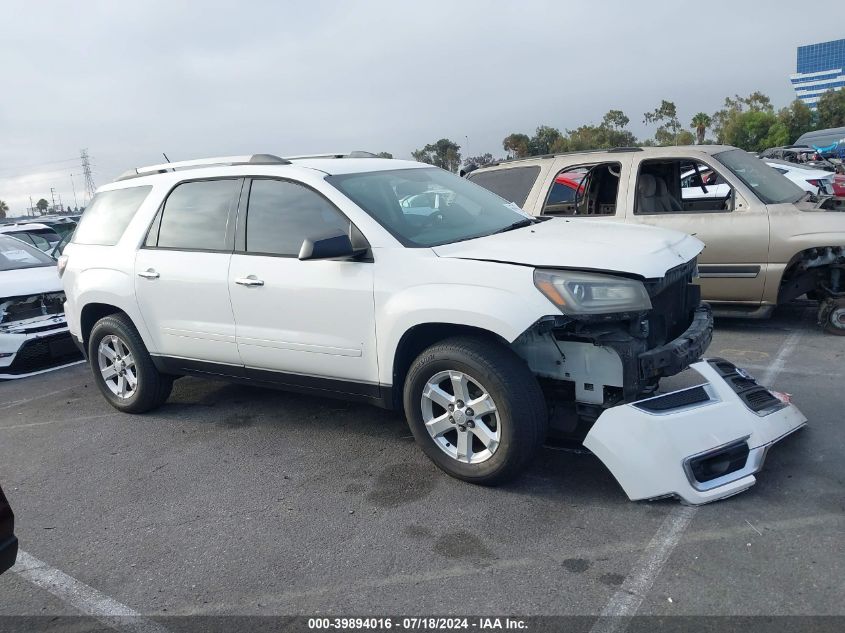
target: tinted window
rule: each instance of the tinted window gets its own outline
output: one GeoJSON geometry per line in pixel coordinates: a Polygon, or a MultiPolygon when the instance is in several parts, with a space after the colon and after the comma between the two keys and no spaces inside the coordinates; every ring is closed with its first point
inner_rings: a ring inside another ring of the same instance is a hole
{"type": "Polygon", "coordinates": [[[158,247],[197,250],[228,250],[226,242],[229,211],[236,198],[238,180],[234,179],[188,182],[177,186],[167,198],[161,217],[157,243],[158,247]]]}
{"type": "Polygon", "coordinates": [[[349,223],[327,199],[307,187],[287,181],[257,179],[253,181],[250,192],[246,228],[246,252],[293,256],[298,255],[304,239],[348,233],[349,223]]]}
{"type": "Polygon", "coordinates": [[[469,175],[467,179],[520,206],[524,205],[531,190],[540,172],[539,166],[528,166],[515,168],[488,171],[479,170],[469,175]]]}
{"type": "Polygon", "coordinates": [[[73,238],[73,243],[97,245],[114,245],[119,241],[129,223],[152,188],[151,186],[141,186],[97,193],[92,199],[78,225],[73,238]]]}

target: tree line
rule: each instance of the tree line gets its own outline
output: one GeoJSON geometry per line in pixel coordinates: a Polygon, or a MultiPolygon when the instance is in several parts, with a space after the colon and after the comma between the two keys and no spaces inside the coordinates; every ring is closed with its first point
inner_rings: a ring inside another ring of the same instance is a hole
{"type": "MultiPolygon", "coordinates": [[[[756,91],[746,96],[725,97],[723,108],[714,113],[697,112],[687,127],[680,122],[675,102],[664,100],[653,110],[643,114],[643,123],[654,128],[653,138],[638,139],[628,128],[630,120],[623,111],[614,109],[608,111],[598,124],[586,124],[562,132],[556,127],[540,124],[531,136],[524,133],[511,133],[502,140],[502,147],[508,159],[565,152],[629,146],[657,146],[719,143],[757,152],[772,147],[789,145],[807,131],[845,126],[845,89],[823,93],[815,112],[798,99],[776,111],[768,96],[756,91]]],[[[459,144],[446,137],[412,152],[413,159],[455,172],[463,165],[483,165],[505,158],[494,158],[491,153],[462,158],[459,144]]]]}

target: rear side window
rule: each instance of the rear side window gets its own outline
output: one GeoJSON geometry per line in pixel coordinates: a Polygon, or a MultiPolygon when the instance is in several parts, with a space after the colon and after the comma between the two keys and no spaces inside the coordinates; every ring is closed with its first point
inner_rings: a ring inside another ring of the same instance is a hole
{"type": "Polygon", "coordinates": [[[92,245],[115,245],[120,239],[129,223],[151,190],[151,186],[134,187],[97,193],[86,208],[73,236],[73,243],[92,245]]]}
{"type": "MultiPolygon", "coordinates": [[[[164,248],[191,250],[216,251],[232,250],[227,247],[227,226],[231,208],[236,202],[238,179],[222,179],[218,180],[186,182],[175,187],[166,199],[160,218],[156,220],[152,230],[158,229],[157,247],[164,248]]],[[[147,241],[147,245],[152,245],[152,234],[147,241]]]]}
{"type": "Polygon", "coordinates": [[[514,203],[521,207],[525,204],[528,196],[540,172],[540,166],[526,166],[513,168],[488,171],[482,169],[470,174],[468,179],[505,199],[514,203]]]}
{"type": "Polygon", "coordinates": [[[305,238],[323,237],[348,233],[350,223],[327,199],[307,187],[288,181],[256,179],[251,184],[246,224],[246,251],[250,253],[286,256],[297,256],[305,238]]]}

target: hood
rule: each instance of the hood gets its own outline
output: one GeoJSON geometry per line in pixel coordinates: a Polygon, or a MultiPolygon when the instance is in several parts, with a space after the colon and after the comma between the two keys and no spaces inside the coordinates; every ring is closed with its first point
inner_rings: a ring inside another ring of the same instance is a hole
{"type": "Polygon", "coordinates": [[[681,232],[647,226],[581,219],[553,218],[528,227],[466,241],[434,247],[435,253],[441,257],[495,261],[539,267],[576,269],[634,274],[647,279],[660,278],[669,270],[694,258],[702,251],[704,244],[699,240],[681,232]]]}
{"type": "Polygon", "coordinates": [[[58,276],[56,265],[21,269],[6,271],[0,271],[0,298],[23,296],[34,294],[57,292],[63,290],[61,281],[58,276]]]}

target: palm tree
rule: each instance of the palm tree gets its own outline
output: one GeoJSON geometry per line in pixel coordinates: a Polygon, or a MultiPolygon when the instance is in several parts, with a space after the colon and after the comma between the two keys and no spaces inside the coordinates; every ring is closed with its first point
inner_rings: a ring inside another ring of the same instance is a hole
{"type": "Polygon", "coordinates": [[[0,200],[0,219],[5,218],[9,208],[6,202],[2,200],[0,200]]]}
{"type": "Polygon", "coordinates": [[[690,127],[696,131],[698,145],[704,143],[706,130],[712,123],[711,117],[707,114],[699,111],[692,119],[690,127]]]}

